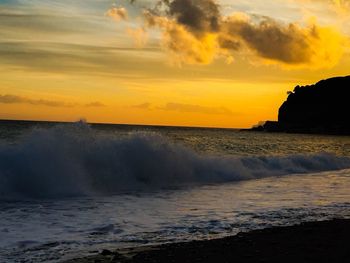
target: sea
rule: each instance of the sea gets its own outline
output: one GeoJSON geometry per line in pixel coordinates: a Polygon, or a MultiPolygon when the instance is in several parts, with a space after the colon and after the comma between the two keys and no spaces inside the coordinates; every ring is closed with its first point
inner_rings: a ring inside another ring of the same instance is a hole
{"type": "Polygon", "coordinates": [[[318,221],[336,218],[350,218],[350,136],[334,136],[252,132],[228,129],[91,124],[81,121],[74,123],[60,123],[13,121],[0,121],[0,262],[60,262],[78,257],[93,255],[104,249],[113,249],[212,239],[234,235],[239,232],[276,226],[286,226],[308,221],[318,221]]]}

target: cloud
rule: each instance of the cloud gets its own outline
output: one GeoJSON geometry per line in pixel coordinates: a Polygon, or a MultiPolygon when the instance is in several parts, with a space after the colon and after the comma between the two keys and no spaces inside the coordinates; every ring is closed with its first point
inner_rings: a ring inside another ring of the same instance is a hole
{"type": "MultiPolygon", "coordinates": [[[[5,104],[28,104],[36,106],[58,107],[72,107],[81,106],[77,103],[70,103],[59,101],[40,99],[34,99],[16,95],[6,94],[4,95],[0,95],[0,103],[5,104]]],[[[102,107],[106,106],[103,103],[99,102],[93,102],[86,104],[83,106],[88,107],[102,107]]]]}
{"type": "Polygon", "coordinates": [[[312,3],[324,4],[326,7],[324,8],[327,8],[327,12],[329,13],[329,11],[336,11],[338,14],[343,15],[348,15],[348,13],[350,10],[350,0],[293,0],[295,1],[299,4],[312,3]]]}
{"type": "Polygon", "coordinates": [[[85,107],[105,107],[106,105],[100,102],[96,102],[98,101],[94,102],[93,102],[85,104],[85,107]]]}
{"type": "Polygon", "coordinates": [[[332,0],[333,3],[336,11],[340,16],[343,20],[345,20],[344,19],[349,21],[350,7],[350,0],[332,0]]]}
{"type": "Polygon", "coordinates": [[[228,109],[224,107],[209,107],[197,105],[188,104],[174,103],[167,103],[166,105],[158,108],[158,109],[168,111],[177,111],[182,112],[199,113],[206,114],[225,115],[233,115],[233,112],[228,109]]]}
{"type": "MultiPolygon", "coordinates": [[[[252,17],[245,14],[236,14],[225,16],[221,14],[219,4],[213,0],[160,0],[153,8],[145,9],[142,14],[144,23],[141,27],[145,30],[156,28],[162,31],[161,44],[176,64],[208,64],[218,57],[224,57],[230,62],[234,56],[246,56],[253,53],[254,63],[258,62],[279,64],[291,68],[320,68],[331,67],[337,64],[341,58],[345,47],[345,36],[333,28],[319,25],[314,19],[305,24],[295,23],[283,23],[268,17],[256,16],[252,17]]],[[[349,1],[336,1],[345,3],[349,1]]]]}
{"type": "Polygon", "coordinates": [[[225,19],[222,24],[221,44],[223,48],[238,50],[243,44],[261,58],[271,62],[280,63],[291,66],[307,66],[316,68],[329,67],[336,65],[342,56],[343,50],[342,43],[344,39],[340,34],[331,28],[318,26],[316,22],[310,22],[308,26],[302,27],[298,23],[281,24],[274,20],[269,18],[264,18],[261,22],[255,23],[248,17],[242,17],[242,15],[234,15],[225,19]]]}
{"type": "Polygon", "coordinates": [[[153,110],[174,111],[180,112],[195,113],[207,114],[222,115],[234,115],[234,113],[230,110],[224,107],[209,107],[198,105],[189,104],[177,103],[168,103],[162,106],[152,106],[152,104],[147,102],[141,104],[130,106],[132,108],[144,110],[153,110]]]}
{"type": "Polygon", "coordinates": [[[185,26],[180,24],[173,20],[166,17],[154,15],[149,11],[145,11],[144,14],[145,23],[146,28],[157,27],[162,30],[162,45],[165,50],[169,52],[173,60],[176,64],[180,64],[184,63],[189,64],[208,64],[213,61],[214,58],[218,52],[217,48],[218,48],[215,34],[211,33],[199,33],[197,29],[193,35],[185,26]]]}
{"type": "Polygon", "coordinates": [[[113,7],[107,11],[106,15],[112,18],[117,21],[126,20],[127,20],[128,14],[127,10],[125,8],[121,7],[113,7]]]}
{"type": "Polygon", "coordinates": [[[37,13],[29,11],[25,11],[17,12],[5,9],[4,11],[0,11],[0,35],[2,38],[19,39],[21,40],[26,39],[32,40],[34,33],[37,40],[50,38],[50,40],[60,38],[61,34],[68,35],[80,35],[81,37],[94,33],[97,27],[95,22],[79,16],[61,16],[55,13],[37,13]]]}
{"type": "Polygon", "coordinates": [[[146,44],[148,40],[148,34],[144,27],[141,27],[137,28],[128,28],[127,31],[128,35],[132,37],[134,40],[137,47],[144,47],[146,44]]]}
{"type": "Polygon", "coordinates": [[[151,103],[145,102],[147,103],[144,103],[136,105],[131,106],[131,108],[142,109],[148,110],[146,109],[151,109],[151,103]]]}
{"type": "Polygon", "coordinates": [[[347,11],[350,7],[350,1],[348,0],[333,0],[333,3],[338,7],[343,9],[347,9],[347,11]]]}
{"type": "Polygon", "coordinates": [[[220,14],[219,7],[215,1],[211,0],[190,0],[192,1],[184,0],[175,0],[173,1],[163,1],[169,8],[169,14],[176,19],[177,23],[185,26],[195,33],[212,32],[216,32],[219,30],[220,18],[220,14]]]}
{"type": "Polygon", "coordinates": [[[0,103],[7,104],[19,104],[17,103],[24,104],[29,104],[39,106],[39,105],[51,107],[72,107],[76,106],[76,104],[72,104],[59,101],[48,100],[40,99],[32,99],[20,96],[14,95],[4,94],[6,95],[0,95],[0,103]]]}
{"type": "MultiPolygon", "coordinates": [[[[85,45],[35,41],[27,42],[0,42],[0,56],[1,64],[8,68],[13,68],[27,71],[50,72],[57,72],[74,75],[76,74],[101,75],[105,76],[106,74],[133,77],[133,75],[138,78],[148,74],[155,76],[159,75],[159,70],[164,69],[164,66],[156,63],[151,54],[158,52],[158,49],[149,47],[145,48],[141,52],[134,47],[130,48],[121,48],[108,46],[90,45],[85,45]],[[150,66],[145,69],[143,63],[140,63],[140,57],[145,60],[150,66]],[[123,61],[123,63],[116,63],[116,61],[123,61]]],[[[170,68],[168,73],[170,75],[170,68]]]]}

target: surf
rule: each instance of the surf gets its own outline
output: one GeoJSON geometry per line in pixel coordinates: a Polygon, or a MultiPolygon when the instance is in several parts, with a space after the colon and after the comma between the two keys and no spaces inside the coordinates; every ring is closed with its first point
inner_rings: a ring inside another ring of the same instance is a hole
{"type": "Polygon", "coordinates": [[[132,132],[126,136],[114,135],[101,135],[82,122],[70,125],[60,125],[50,128],[35,129],[14,143],[4,142],[0,145],[0,199],[23,198],[51,198],[103,194],[113,194],[124,191],[139,191],[217,183],[221,183],[255,179],[267,177],[318,172],[345,169],[350,167],[350,158],[326,153],[320,153],[308,155],[300,154],[277,156],[256,156],[242,157],[236,156],[200,154],[189,148],[174,142],[156,133],[132,132]]]}

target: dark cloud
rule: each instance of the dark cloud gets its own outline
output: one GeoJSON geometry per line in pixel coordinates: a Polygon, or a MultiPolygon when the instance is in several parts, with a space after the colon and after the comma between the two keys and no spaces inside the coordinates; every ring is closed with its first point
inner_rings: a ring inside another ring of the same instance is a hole
{"type": "Polygon", "coordinates": [[[195,32],[216,32],[219,30],[220,18],[220,14],[219,7],[215,1],[209,0],[176,0],[172,1],[164,1],[169,7],[169,14],[176,19],[178,23],[183,25],[187,27],[191,30],[195,32]]]}
{"type": "Polygon", "coordinates": [[[40,99],[32,99],[25,97],[14,95],[4,94],[6,95],[0,95],[0,103],[7,104],[19,104],[17,103],[24,104],[29,104],[39,106],[39,105],[43,106],[54,107],[73,107],[77,105],[75,104],[67,103],[59,101],[48,100],[40,99]]]}
{"type": "Polygon", "coordinates": [[[87,107],[106,107],[106,105],[100,102],[95,101],[97,102],[92,102],[84,105],[87,107]]]}
{"type": "Polygon", "coordinates": [[[292,64],[299,63],[305,63],[309,62],[313,55],[314,49],[313,51],[312,40],[320,40],[317,31],[317,26],[315,25],[305,30],[301,28],[296,24],[282,25],[271,19],[265,19],[259,23],[255,24],[250,20],[239,19],[232,17],[225,20],[223,23],[225,29],[222,35],[222,44],[224,48],[235,50],[239,49],[242,44],[246,44],[250,49],[258,53],[258,55],[264,58],[292,64]]]}
{"type": "Polygon", "coordinates": [[[157,110],[170,111],[174,111],[188,113],[212,114],[217,115],[234,115],[234,113],[230,110],[224,107],[209,107],[198,105],[189,104],[177,103],[173,103],[173,102],[165,104],[164,106],[154,106],[153,108],[151,103],[146,102],[141,104],[130,106],[132,108],[146,110],[157,110]]]}
{"type": "Polygon", "coordinates": [[[136,105],[131,106],[131,108],[142,109],[151,109],[151,103],[145,102],[147,103],[144,103],[136,105]]]}
{"type": "Polygon", "coordinates": [[[159,0],[154,8],[146,10],[143,14],[146,28],[157,27],[163,31],[162,45],[179,63],[200,64],[208,64],[219,56],[225,56],[231,61],[232,57],[248,50],[264,62],[273,63],[280,63],[287,66],[300,66],[317,68],[334,66],[341,58],[344,46],[344,36],[332,28],[320,26],[314,21],[305,26],[295,23],[286,24],[267,17],[254,16],[254,19],[245,14],[237,14],[229,16],[225,16],[220,13],[220,7],[216,1],[212,0],[159,0]]]}
{"type": "MultiPolygon", "coordinates": [[[[80,104],[76,103],[70,103],[59,101],[40,99],[34,99],[16,95],[6,94],[4,95],[0,95],[0,103],[5,104],[28,104],[36,106],[58,107],[73,107],[80,106],[80,104]]],[[[103,103],[99,102],[92,102],[84,105],[82,106],[89,107],[102,107],[106,106],[103,103]]]]}
{"type": "Polygon", "coordinates": [[[188,104],[176,103],[167,103],[165,106],[157,108],[159,109],[169,111],[177,111],[182,112],[199,113],[208,114],[223,115],[233,115],[233,112],[228,109],[224,107],[208,107],[197,105],[188,104]]]}

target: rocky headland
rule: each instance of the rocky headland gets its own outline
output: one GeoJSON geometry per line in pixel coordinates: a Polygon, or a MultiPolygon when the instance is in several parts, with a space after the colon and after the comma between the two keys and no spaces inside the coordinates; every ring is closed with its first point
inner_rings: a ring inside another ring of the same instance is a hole
{"type": "Polygon", "coordinates": [[[296,86],[293,91],[288,92],[288,99],[279,107],[278,121],[267,121],[263,124],[253,127],[253,131],[281,132],[294,133],[308,133],[323,134],[350,135],[350,76],[338,77],[322,80],[313,85],[303,86],[296,86]]]}

